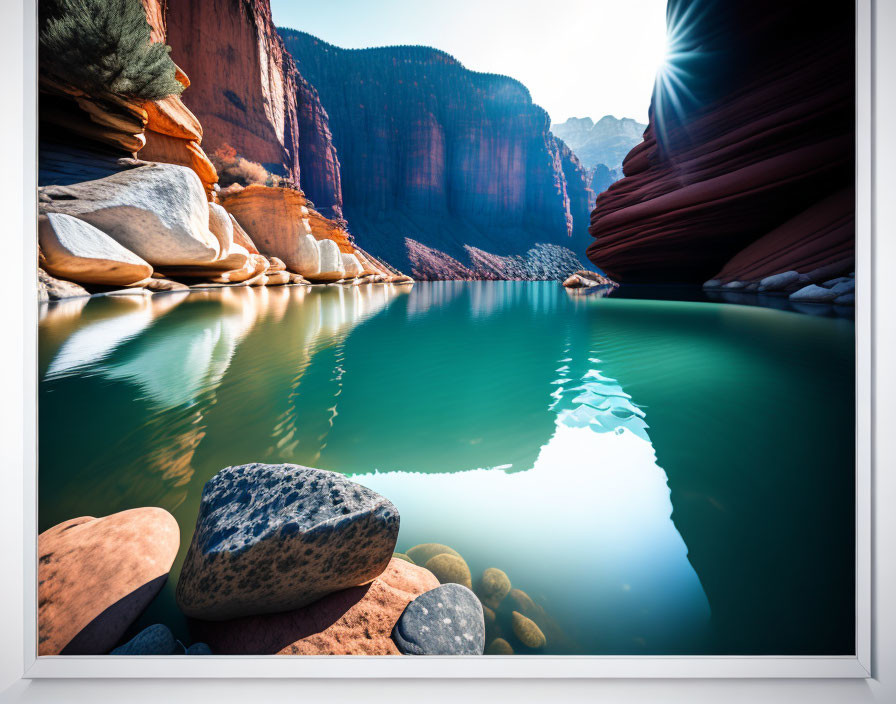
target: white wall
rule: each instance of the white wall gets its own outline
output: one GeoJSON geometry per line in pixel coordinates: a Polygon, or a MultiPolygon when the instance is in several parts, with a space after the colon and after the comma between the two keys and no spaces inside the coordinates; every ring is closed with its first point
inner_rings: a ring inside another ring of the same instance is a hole
{"type": "MultiPolygon", "coordinates": [[[[896,118],[896,0],[875,0],[875,107],[877,163],[875,170],[876,262],[875,300],[877,397],[875,426],[876,446],[874,490],[874,579],[873,680],[865,681],[443,681],[196,681],[19,681],[22,664],[22,450],[25,353],[34,354],[33,339],[22,346],[24,273],[20,264],[32,229],[26,225],[22,206],[26,193],[33,193],[33,180],[23,182],[26,161],[34,158],[27,141],[23,152],[23,128],[33,120],[33,106],[25,119],[22,106],[23,16],[20,1],[4,0],[0,9],[0,63],[4,68],[4,97],[0,113],[0,203],[4,264],[0,271],[0,316],[4,332],[0,348],[0,389],[4,390],[0,424],[0,687],[1,702],[184,702],[339,701],[343,700],[386,701],[472,702],[505,699],[512,702],[591,701],[750,703],[793,702],[896,702],[896,477],[896,317],[887,302],[896,299],[896,277],[889,270],[896,260],[896,118]]],[[[25,3],[33,10],[33,0],[25,3]]]]}

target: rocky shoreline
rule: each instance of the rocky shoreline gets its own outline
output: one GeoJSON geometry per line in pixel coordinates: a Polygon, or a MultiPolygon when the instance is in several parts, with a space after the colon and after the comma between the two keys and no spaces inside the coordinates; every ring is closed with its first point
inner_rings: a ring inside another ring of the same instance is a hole
{"type": "Polygon", "coordinates": [[[334,472],[287,464],[269,465],[257,463],[222,469],[204,487],[195,528],[176,587],[177,606],[188,618],[194,642],[188,646],[175,639],[167,624],[153,624],[126,640],[125,635],[162,589],[180,548],[180,529],[172,515],[158,507],[135,508],[102,518],[78,517],[45,530],[38,538],[39,654],[184,655],[235,654],[325,655],[503,655],[544,652],[547,643],[560,644],[565,637],[550,617],[499,568],[487,567],[474,583],[467,561],[451,547],[435,543],[420,544],[396,553],[400,521],[399,510],[384,497],[334,472]]]}

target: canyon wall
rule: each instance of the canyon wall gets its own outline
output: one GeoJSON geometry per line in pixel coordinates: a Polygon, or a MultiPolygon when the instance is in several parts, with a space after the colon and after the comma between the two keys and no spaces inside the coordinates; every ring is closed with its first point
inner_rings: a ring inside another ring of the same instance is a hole
{"type": "Polygon", "coordinates": [[[449,55],[435,49],[410,46],[355,50],[340,49],[302,32],[280,28],[280,32],[302,75],[318,90],[340,158],[345,215],[359,241],[373,253],[400,268],[407,267],[428,278],[450,278],[469,267],[477,275],[468,247],[498,256],[525,255],[538,243],[575,247],[573,208],[581,212],[586,190],[580,171],[574,168],[549,130],[549,115],[533,103],[526,87],[508,77],[470,72],[449,55]],[[569,183],[570,173],[578,180],[573,188],[569,183]],[[425,267],[417,254],[426,252],[425,267]],[[436,262],[443,255],[444,271],[436,262]]]}
{"type": "Polygon", "coordinates": [[[202,123],[205,133],[203,145],[209,153],[226,146],[232,147],[240,157],[263,164],[270,172],[286,177],[299,184],[324,215],[335,218],[342,217],[339,162],[331,140],[326,115],[314,90],[298,72],[273,23],[268,0],[167,0],[167,40],[172,48],[172,58],[191,78],[192,86],[184,95],[184,102],[202,123]]]}
{"type": "Polygon", "coordinates": [[[810,1],[731,3],[720,0],[668,0],[667,23],[672,59],[657,77],[645,139],[627,155],[623,165],[625,177],[598,196],[589,227],[594,239],[587,252],[592,262],[618,280],[701,282],[711,278],[719,285],[732,282],[754,286],[765,276],[793,270],[820,281],[854,269],[854,10],[851,3],[829,4],[822,8],[810,1]]]}

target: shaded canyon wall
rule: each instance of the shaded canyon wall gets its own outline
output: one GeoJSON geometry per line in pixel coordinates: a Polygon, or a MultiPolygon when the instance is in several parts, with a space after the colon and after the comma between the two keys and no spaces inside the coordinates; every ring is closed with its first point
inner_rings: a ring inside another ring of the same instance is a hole
{"type": "Polygon", "coordinates": [[[853,176],[854,172],[854,20],[852,3],[829,4],[822,8],[805,0],[787,3],[764,0],[748,3],[731,3],[718,0],[669,0],[666,20],[674,59],[657,77],[645,139],[624,159],[624,177],[599,196],[591,217],[589,259],[611,276],[623,281],[732,282],[757,282],[768,275],[795,270],[817,281],[854,270],[853,176]]]}
{"type": "Polygon", "coordinates": [[[318,90],[340,157],[345,213],[355,235],[369,250],[400,268],[406,267],[424,278],[453,278],[460,270],[479,277],[470,250],[474,247],[488,255],[538,257],[530,252],[537,243],[582,249],[586,242],[583,223],[577,246],[573,225],[576,213],[583,217],[582,199],[587,197],[584,179],[549,131],[549,115],[533,103],[526,87],[509,78],[469,71],[449,55],[435,49],[409,46],[358,50],[343,50],[300,31],[279,29],[302,74],[318,90]]]}

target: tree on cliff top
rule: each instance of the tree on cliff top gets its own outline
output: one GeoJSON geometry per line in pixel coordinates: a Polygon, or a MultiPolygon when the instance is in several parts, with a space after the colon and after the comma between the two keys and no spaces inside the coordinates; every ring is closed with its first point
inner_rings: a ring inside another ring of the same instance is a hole
{"type": "Polygon", "coordinates": [[[139,100],[153,100],[180,93],[184,87],[175,79],[175,65],[169,56],[170,46],[150,41],[150,29],[141,0],[40,0],[39,62],[41,71],[90,94],[108,92],[139,100]]]}

